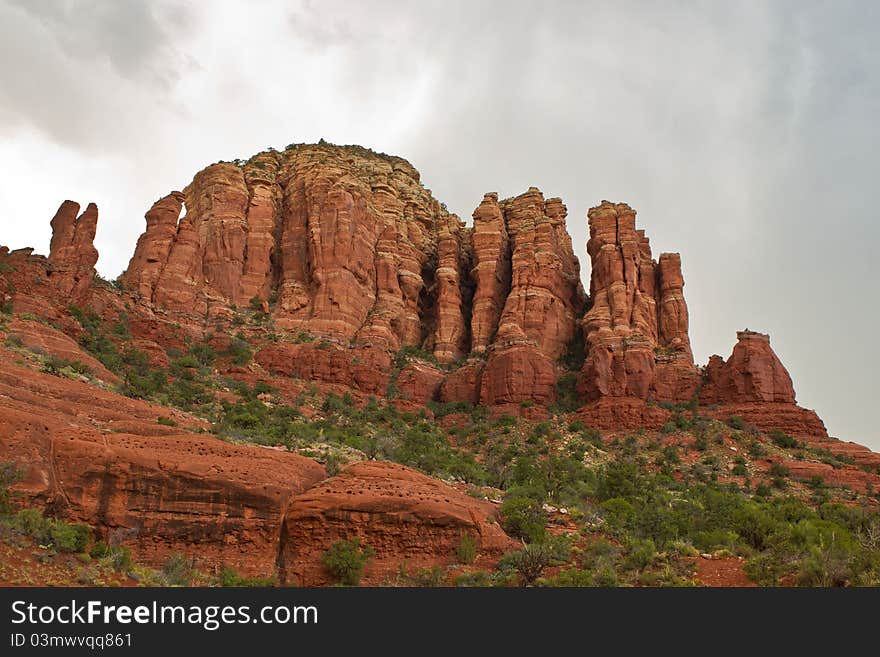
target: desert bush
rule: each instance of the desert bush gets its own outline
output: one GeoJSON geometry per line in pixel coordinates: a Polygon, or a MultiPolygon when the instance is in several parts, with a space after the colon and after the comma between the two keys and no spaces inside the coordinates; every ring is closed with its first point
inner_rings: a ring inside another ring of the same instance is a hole
{"type": "Polygon", "coordinates": [[[269,587],[277,585],[275,578],[249,578],[239,575],[231,566],[225,566],[220,572],[217,577],[217,582],[220,587],[269,587]]]}
{"type": "Polygon", "coordinates": [[[21,471],[15,463],[11,462],[0,463],[0,515],[6,515],[12,513],[12,506],[11,504],[12,494],[9,488],[20,480],[22,475],[21,471]]]}
{"type": "Polygon", "coordinates": [[[163,580],[166,586],[189,586],[192,582],[195,569],[195,560],[180,553],[173,553],[163,566],[162,571],[163,580]]]}
{"type": "Polygon", "coordinates": [[[503,529],[511,536],[530,542],[542,541],[546,535],[547,513],[543,510],[541,502],[529,497],[518,495],[509,495],[504,501],[500,509],[503,529]]]}
{"type": "Polygon", "coordinates": [[[791,449],[799,447],[799,442],[791,436],[779,430],[772,430],[768,434],[774,444],[782,448],[791,449]]]}
{"type": "Polygon", "coordinates": [[[473,537],[468,534],[464,534],[461,538],[458,546],[456,550],[456,555],[459,563],[467,565],[473,563],[477,555],[477,546],[473,537]]]}
{"type": "Polygon", "coordinates": [[[332,544],[328,550],[324,552],[321,558],[322,563],[329,574],[339,583],[346,586],[354,586],[360,582],[365,564],[376,553],[368,546],[362,546],[358,538],[350,540],[341,540],[332,544]]]}

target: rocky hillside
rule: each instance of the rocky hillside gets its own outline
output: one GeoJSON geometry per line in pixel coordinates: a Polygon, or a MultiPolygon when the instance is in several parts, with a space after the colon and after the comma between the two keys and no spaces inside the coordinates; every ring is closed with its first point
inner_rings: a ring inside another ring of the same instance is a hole
{"type": "MultiPolygon", "coordinates": [[[[603,483],[626,465],[648,488],[706,503],[704,488],[721,486],[751,513],[789,496],[824,523],[823,505],[841,502],[867,510],[863,520],[836,519],[853,540],[869,531],[880,488],[880,454],[830,437],[815,412],[797,406],[792,381],[764,334],[740,330],[730,358],[694,365],[680,254],[654,254],[630,206],[605,201],[589,211],[590,290],[585,292],[566,226],[566,206],[534,188],[507,200],[487,192],[467,226],[424,188],[414,167],[401,158],[321,142],[211,165],[152,205],[127,270],[112,283],[96,276],[98,208],[64,201],[53,219],[49,257],[0,246],[0,363],[0,459],[20,475],[12,498],[61,519],[85,523],[96,540],[133,549],[139,559],[157,565],[174,555],[198,553],[202,567],[216,573],[234,563],[245,575],[310,586],[334,581],[325,557],[332,546],[356,538],[370,550],[365,582],[411,583],[402,563],[431,581],[443,567],[463,579],[515,560],[524,538],[535,552],[547,537],[569,536],[565,556],[544,554],[545,561],[589,570],[582,556],[600,536],[624,562],[649,539],[659,560],[640,574],[612,569],[615,581],[651,583],[690,581],[744,581],[742,558],[759,563],[769,549],[709,517],[710,528],[679,530],[674,536],[634,535],[633,526],[615,527],[618,497],[638,514],[652,507],[628,489],[609,497],[603,483]],[[725,551],[721,576],[683,548],[670,557],[674,541],[704,550],[725,551]],[[651,580],[664,567],[668,581],[651,580]]],[[[792,556],[775,576],[749,565],[756,581],[793,581],[803,564],[792,556]]],[[[864,568],[845,581],[865,583],[864,568]]]]}

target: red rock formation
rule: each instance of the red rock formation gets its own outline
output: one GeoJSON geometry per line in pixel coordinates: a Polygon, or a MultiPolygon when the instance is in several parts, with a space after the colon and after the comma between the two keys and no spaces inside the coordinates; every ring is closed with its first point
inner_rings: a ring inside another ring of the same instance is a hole
{"type": "Polygon", "coordinates": [[[635,211],[625,204],[603,203],[589,211],[590,237],[587,247],[592,262],[591,285],[591,305],[582,322],[588,353],[582,372],[579,390],[589,400],[605,396],[680,401],[691,398],[696,391],[698,381],[693,365],[688,333],[688,314],[682,291],[683,287],[679,255],[662,253],[659,264],[652,259],[649,241],[644,232],[635,228],[635,211]],[[662,371],[658,373],[658,361],[663,363],[662,371]]]}
{"type": "Polygon", "coordinates": [[[493,522],[494,508],[490,503],[477,500],[437,480],[400,465],[384,462],[360,462],[349,466],[340,474],[291,499],[283,526],[279,557],[280,580],[284,583],[303,586],[312,586],[333,583],[321,564],[321,554],[337,541],[357,538],[375,551],[375,557],[367,564],[364,580],[366,584],[380,584],[397,574],[403,561],[412,569],[454,563],[456,550],[463,536],[471,536],[475,541],[480,557],[497,557],[517,544],[506,536],[497,522],[493,522]]]}
{"type": "Polygon", "coordinates": [[[163,199],[147,216],[148,225],[126,273],[126,282],[158,310],[168,309],[199,324],[208,316],[230,315],[236,307],[248,306],[254,299],[265,304],[282,330],[304,329],[321,336],[396,351],[405,345],[418,345],[435,351],[441,363],[459,359],[469,348],[465,316],[469,284],[462,272],[468,266],[468,232],[458,218],[448,213],[419,182],[419,174],[407,161],[357,148],[320,144],[291,146],[283,152],[267,151],[244,163],[219,163],[206,168],[183,190],[188,214],[177,224],[173,216],[179,194],[163,199]]]}
{"type": "Polygon", "coordinates": [[[275,245],[276,222],[281,204],[281,192],[277,179],[280,158],[275,153],[267,152],[256,155],[244,167],[244,176],[249,196],[246,213],[247,229],[243,267],[239,286],[238,297],[241,303],[248,303],[255,297],[266,302],[270,298],[273,281],[273,267],[272,256],[275,245]]]}
{"type": "Polygon", "coordinates": [[[183,413],[111,393],[92,385],[23,369],[0,348],[0,461],[13,461],[25,470],[24,480],[16,487],[31,503],[45,506],[65,518],[85,522],[96,528],[103,537],[132,546],[141,559],[161,565],[173,552],[196,553],[207,569],[228,565],[251,575],[270,576],[274,574],[278,535],[289,499],[325,477],[323,466],[303,457],[274,449],[235,445],[185,430],[202,424],[183,413]],[[157,418],[171,415],[181,428],[158,425],[157,418]]]}
{"type": "Polygon", "coordinates": [[[577,315],[585,299],[579,276],[579,263],[573,253],[571,242],[565,227],[566,208],[558,198],[545,201],[540,191],[532,186],[526,193],[500,203],[511,250],[511,283],[499,321],[495,341],[499,343],[529,341],[534,343],[540,353],[553,361],[563,354],[577,330],[577,315]]]}
{"type": "Polygon", "coordinates": [[[134,292],[147,303],[153,302],[153,292],[159,279],[178,232],[178,222],[185,197],[181,192],[174,192],[158,200],[145,215],[147,224],[146,231],[139,238],[128,268],[123,275],[123,282],[126,288],[134,292]]]}
{"type": "Polygon", "coordinates": [[[86,300],[96,272],[94,267],[98,259],[98,253],[93,243],[96,233],[98,214],[97,206],[93,203],[89,204],[84,212],[78,218],[79,206],[76,202],[64,201],[51,221],[52,233],[49,258],[51,283],[64,295],[76,303],[81,303],[86,300]]]}
{"type": "Polygon", "coordinates": [[[386,351],[374,348],[352,349],[343,348],[329,343],[314,343],[300,344],[280,343],[269,345],[259,350],[254,357],[256,362],[269,371],[305,379],[348,385],[368,394],[385,395],[390,377],[391,359],[386,351]]]}
{"type": "Polygon", "coordinates": [[[795,404],[795,395],[791,379],[787,371],[771,348],[769,335],[746,330],[737,333],[737,341],[731,356],[726,363],[720,356],[712,356],[706,368],[706,382],[700,394],[700,401],[706,404],[727,402],[727,403],[769,402],[795,404]]]}
{"type": "Polygon", "coordinates": [[[487,193],[479,207],[473,213],[474,226],[472,235],[473,249],[473,265],[472,274],[475,284],[471,325],[471,351],[482,353],[493,341],[506,300],[510,290],[511,280],[509,238],[497,193],[487,193]]]}
{"type": "Polygon", "coordinates": [[[399,398],[406,400],[410,400],[423,405],[429,401],[438,399],[440,387],[444,379],[444,373],[435,367],[416,361],[412,361],[402,368],[397,377],[396,382],[399,398]]]}
{"type": "Polygon", "coordinates": [[[471,304],[472,291],[467,284],[468,275],[467,271],[471,258],[470,233],[464,230],[457,217],[450,215],[450,220],[440,226],[437,245],[438,255],[437,269],[434,275],[434,295],[426,298],[425,302],[435,309],[431,312],[423,312],[423,323],[427,314],[435,315],[435,327],[430,346],[434,356],[440,363],[450,363],[464,356],[470,349],[470,330],[465,317],[471,304]]]}
{"type": "Polygon", "coordinates": [[[497,351],[492,351],[480,378],[480,403],[490,406],[515,403],[527,400],[532,400],[540,404],[551,404],[555,398],[556,373],[553,361],[531,345],[511,345],[497,351]]]}
{"type": "Polygon", "coordinates": [[[545,201],[540,191],[533,187],[524,194],[498,203],[496,194],[487,194],[474,214],[474,263],[473,276],[475,285],[472,326],[472,349],[478,352],[485,349],[490,339],[489,357],[482,376],[480,400],[489,405],[516,403],[526,400],[549,404],[555,397],[556,361],[566,350],[577,330],[577,315],[585,300],[579,276],[579,265],[565,227],[566,208],[558,198],[545,201]]]}
{"type": "Polygon", "coordinates": [[[479,404],[482,380],[482,375],[485,365],[485,361],[478,359],[473,359],[468,361],[460,367],[446,375],[441,385],[439,393],[440,399],[443,403],[462,401],[474,404],[479,404]]]}
{"type": "Polygon", "coordinates": [[[605,397],[587,405],[576,413],[576,417],[590,427],[603,430],[616,431],[634,430],[641,428],[658,430],[671,418],[671,413],[657,406],[649,405],[642,399],[631,397],[605,397]]]}

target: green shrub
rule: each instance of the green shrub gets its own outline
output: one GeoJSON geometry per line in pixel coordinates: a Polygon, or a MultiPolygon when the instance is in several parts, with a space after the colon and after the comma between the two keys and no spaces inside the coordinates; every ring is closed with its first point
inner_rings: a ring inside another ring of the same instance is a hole
{"type": "Polygon", "coordinates": [[[509,568],[515,570],[520,577],[521,585],[530,586],[541,576],[547,567],[562,562],[558,547],[552,540],[543,542],[527,544],[523,549],[508,554],[503,557],[498,566],[503,569],[509,568]]]}
{"type": "Polygon", "coordinates": [[[336,542],[322,555],[321,560],[326,570],[338,583],[348,586],[353,586],[359,584],[366,562],[376,554],[370,546],[362,546],[358,538],[350,540],[341,540],[336,542]]]}
{"type": "Polygon", "coordinates": [[[557,399],[554,406],[554,410],[565,413],[574,412],[582,405],[578,397],[576,388],[577,380],[577,375],[573,372],[567,372],[558,379],[555,385],[557,399]]]}
{"type": "Polygon", "coordinates": [[[456,551],[458,562],[465,565],[473,563],[475,561],[477,554],[477,546],[473,537],[468,534],[464,534],[461,538],[456,551]]]}
{"type": "Polygon", "coordinates": [[[91,540],[91,530],[87,525],[79,524],[69,524],[62,521],[44,517],[38,509],[23,509],[17,514],[14,524],[19,530],[35,539],[39,544],[51,546],[61,552],[83,552],[91,540]]]}
{"type": "Polygon", "coordinates": [[[198,344],[190,347],[190,354],[197,362],[201,367],[208,367],[212,366],[216,358],[216,352],[209,344],[198,344]]]}
{"type": "Polygon", "coordinates": [[[79,524],[69,524],[57,521],[53,521],[50,527],[50,535],[53,546],[60,551],[65,552],[83,552],[88,545],[91,539],[91,530],[87,525],[79,524]]]}
{"type": "Polygon", "coordinates": [[[455,587],[489,587],[497,585],[499,581],[498,573],[491,573],[484,571],[476,571],[461,574],[455,577],[453,582],[455,587]]]}
{"type": "Polygon", "coordinates": [[[163,579],[166,586],[189,586],[192,582],[194,572],[195,560],[191,559],[180,553],[174,553],[164,564],[162,570],[163,579]]]}
{"type": "Polygon", "coordinates": [[[791,436],[779,430],[773,430],[768,433],[774,444],[782,448],[791,449],[799,447],[799,442],[791,436]]]}
{"type": "Polygon", "coordinates": [[[0,515],[6,515],[12,513],[12,507],[11,502],[12,494],[9,488],[21,479],[22,473],[16,464],[12,462],[4,462],[0,464],[0,515]]]}
{"type": "Polygon", "coordinates": [[[759,442],[754,440],[749,443],[748,450],[749,456],[755,459],[763,457],[766,453],[764,446],[759,442]]]}
{"type": "Polygon", "coordinates": [[[780,478],[788,477],[790,472],[788,468],[778,462],[773,462],[769,469],[769,474],[773,477],[782,477],[780,478]]]}
{"type": "Polygon", "coordinates": [[[739,416],[730,416],[727,421],[728,426],[734,429],[739,430],[743,430],[746,428],[746,424],[743,418],[739,416]]]}
{"type": "Polygon", "coordinates": [[[108,554],[104,559],[108,562],[111,567],[120,572],[129,572],[133,565],[133,559],[129,548],[121,546],[115,546],[110,548],[108,554]]]}
{"type": "Polygon", "coordinates": [[[253,352],[248,343],[244,340],[236,337],[232,339],[228,348],[223,354],[228,356],[235,365],[244,366],[251,362],[253,356],[253,352]]]}
{"type": "Polygon", "coordinates": [[[174,427],[179,426],[177,422],[171,418],[164,416],[159,416],[157,419],[157,423],[164,426],[174,427]]]}
{"type": "Polygon", "coordinates": [[[438,566],[430,568],[424,567],[417,570],[415,574],[406,577],[414,586],[423,587],[439,587],[443,585],[446,575],[445,570],[441,567],[438,566]]]}
{"type": "Polygon", "coordinates": [[[225,566],[218,575],[217,580],[220,587],[269,587],[277,585],[275,578],[249,578],[241,576],[231,567],[225,566]]]}
{"type": "Polygon", "coordinates": [[[755,495],[758,497],[771,497],[772,492],[769,486],[764,482],[760,482],[757,486],[755,490],[755,495]]]}
{"type": "Polygon", "coordinates": [[[101,559],[107,557],[110,553],[110,546],[105,542],[101,540],[95,542],[89,552],[90,556],[94,559],[101,559]]]}
{"type": "Polygon", "coordinates": [[[509,495],[504,501],[500,509],[500,513],[502,520],[502,527],[510,536],[532,542],[541,541],[546,535],[546,528],[547,516],[543,509],[540,501],[524,496],[509,495]]]}
{"type": "Polygon", "coordinates": [[[548,582],[548,586],[573,588],[576,587],[590,587],[594,586],[594,580],[592,571],[573,568],[562,570],[548,582]]]}

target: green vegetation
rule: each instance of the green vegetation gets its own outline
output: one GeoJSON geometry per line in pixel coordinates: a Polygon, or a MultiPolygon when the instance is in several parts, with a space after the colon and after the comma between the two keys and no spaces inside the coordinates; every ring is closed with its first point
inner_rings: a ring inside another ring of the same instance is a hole
{"type": "Polygon", "coordinates": [[[469,564],[473,563],[477,555],[477,547],[474,539],[470,534],[466,534],[461,537],[456,553],[459,563],[464,564],[469,564]]]}
{"type": "Polygon", "coordinates": [[[83,552],[91,540],[91,530],[87,525],[79,524],[70,524],[50,518],[44,517],[37,509],[23,509],[12,519],[12,526],[23,533],[32,537],[40,544],[50,546],[61,552],[83,552]]]}
{"type": "Polygon", "coordinates": [[[20,480],[22,474],[20,469],[15,463],[9,462],[2,462],[0,465],[0,517],[5,516],[13,512],[11,501],[12,497],[10,487],[20,480]]]}
{"type": "MultiPolygon", "coordinates": [[[[448,556],[457,561],[455,585],[620,586],[681,586],[693,584],[693,557],[701,553],[741,557],[749,576],[760,584],[845,585],[880,585],[880,513],[859,493],[829,486],[819,476],[806,483],[796,480],[779,459],[821,461],[838,468],[852,467],[852,458],[809,446],[778,430],[763,433],[735,415],[722,422],[699,416],[696,400],[678,404],[657,403],[672,414],[661,430],[602,435],[567,414],[578,407],[573,370],[562,374],[557,383],[557,402],[550,417],[534,423],[511,414],[489,418],[488,409],[465,402],[429,402],[427,408],[408,413],[378,399],[361,400],[350,394],[321,394],[316,384],[292,388],[239,381],[241,371],[231,367],[226,377],[214,371],[251,362],[254,353],[243,334],[223,336],[221,326],[209,340],[168,351],[169,365],[157,368],[145,353],[125,346],[129,320],[123,315],[106,319],[89,311],[70,307],[81,327],[80,344],[121,379],[121,393],[188,411],[211,422],[215,434],[224,440],[282,447],[322,460],[331,476],[352,459],[392,460],[454,483],[475,497],[499,502],[497,522],[523,546],[502,558],[495,571],[471,571],[477,556],[477,541],[464,533],[448,556]],[[773,460],[766,475],[758,459],[773,460]]],[[[14,514],[8,489],[16,473],[0,468],[0,510],[5,526],[57,551],[82,553],[126,571],[135,567],[127,550],[92,541],[88,527],[64,523],[27,509],[14,514]]],[[[265,585],[272,580],[247,579],[229,567],[210,577],[200,573],[194,558],[176,554],[145,583],[181,585],[197,582],[233,586],[265,585]]],[[[334,543],[321,559],[333,581],[349,586],[358,583],[373,551],[356,539],[334,543]]],[[[452,579],[442,568],[424,568],[408,574],[402,567],[400,582],[434,587],[452,579]]],[[[89,376],[88,367],[46,356],[39,361],[52,374],[89,376]]],[[[435,363],[432,354],[407,346],[394,357],[393,371],[398,374],[413,358],[435,363]]],[[[575,369],[581,354],[566,354],[565,366],[575,369]]],[[[177,426],[170,416],[158,416],[159,424],[177,426]]],[[[316,338],[303,332],[293,339],[310,343],[316,338]]],[[[395,394],[394,375],[388,391],[395,394]]]]}
{"type": "Polygon", "coordinates": [[[376,553],[368,546],[362,546],[358,538],[350,540],[341,540],[334,543],[329,548],[322,556],[321,561],[328,573],[340,584],[346,586],[356,585],[360,582],[365,564],[376,553]]]}

